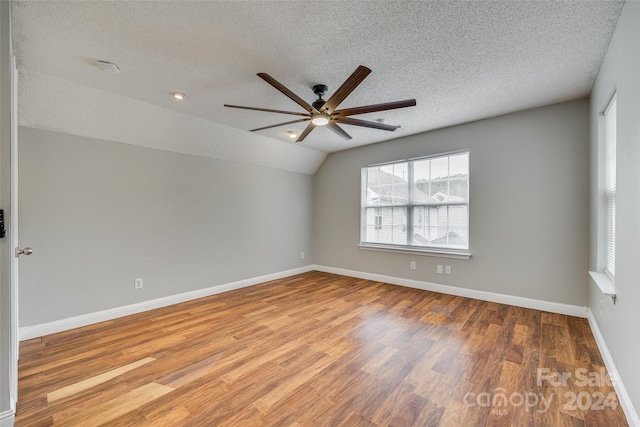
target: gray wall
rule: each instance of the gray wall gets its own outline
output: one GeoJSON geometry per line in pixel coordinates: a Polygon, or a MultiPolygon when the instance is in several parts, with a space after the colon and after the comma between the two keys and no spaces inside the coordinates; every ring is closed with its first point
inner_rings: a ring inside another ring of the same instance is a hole
{"type": "MultiPolygon", "coordinates": [[[[5,215],[10,214],[10,129],[11,107],[10,92],[11,88],[10,71],[10,26],[9,22],[10,2],[0,2],[0,208],[5,209],[5,215]]],[[[10,409],[10,402],[9,383],[11,339],[10,334],[11,310],[10,298],[11,294],[10,281],[10,265],[11,255],[9,237],[0,240],[0,413],[10,409]]],[[[7,221],[7,229],[10,221],[7,221]]]]}
{"type": "Polygon", "coordinates": [[[267,168],[199,157],[27,128],[19,128],[20,237],[22,245],[34,247],[35,253],[20,263],[20,326],[29,326],[294,268],[308,264],[311,259],[311,234],[312,176],[267,168]],[[133,283],[135,277],[144,277],[144,290],[133,291],[133,283]],[[300,260],[300,251],[306,252],[306,260],[300,260]]]}
{"type": "Polygon", "coordinates": [[[615,286],[618,297],[616,305],[601,293],[592,281],[589,286],[589,303],[599,328],[610,351],[620,375],[636,409],[640,409],[640,377],[638,373],[638,362],[640,358],[640,312],[637,307],[640,297],[640,2],[627,2],[624,7],[604,61],[592,90],[590,119],[591,179],[590,269],[597,270],[598,225],[598,116],[605,108],[613,93],[617,90],[617,181],[616,236],[616,271],[615,286]],[[603,308],[602,315],[599,308],[602,302],[603,308]]]}
{"type": "Polygon", "coordinates": [[[461,125],[332,154],[327,159],[316,175],[314,197],[314,260],[316,264],[499,293],[583,306],[587,304],[588,294],[586,284],[588,254],[588,100],[583,99],[461,125]],[[470,149],[470,251],[473,257],[469,260],[447,259],[427,256],[359,250],[360,168],[369,164],[441,153],[461,149],[470,149]],[[452,265],[452,276],[436,274],[436,264],[452,265]],[[410,261],[417,261],[417,271],[409,270],[410,261]]]}

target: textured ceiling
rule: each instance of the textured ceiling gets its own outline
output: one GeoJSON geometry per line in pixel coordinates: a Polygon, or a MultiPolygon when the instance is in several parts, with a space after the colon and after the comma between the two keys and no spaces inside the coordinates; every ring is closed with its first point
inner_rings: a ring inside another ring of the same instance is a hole
{"type": "MultiPolygon", "coordinates": [[[[329,86],[329,95],[361,64],[374,71],[342,104],[341,108],[415,98],[418,107],[357,116],[403,126],[394,132],[344,126],[354,139],[346,142],[323,127],[313,131],[301,145],[318,151],[331,152],[588,95],[624,3],[613,1],[485,1],[468,2],[348,1],[333,2],[299,1],[121,2],[13,1],[13,25],[15,50],[20,72],[35,72],[243,130],[296,119],[292,116],[223,108],[224,103],[297,111],[301,108],[255,75],[264,71],[311,103],[315,98],[310,87],[320,82],[329,86]],[[93,65],[97,59],[115,62],[122,72],[118,75],[104,74],[93,65]],[[187,93],[187,99],[179,103],[169,97],[172,90],[187,93]]],[[[304,123],[258,132],[263,136],[293,144],[285,132],[291,130],[302,131],[304,123]]],[[[34,110],[41,100],[36,96],[20,99],[21,109],[34,110]]]]}

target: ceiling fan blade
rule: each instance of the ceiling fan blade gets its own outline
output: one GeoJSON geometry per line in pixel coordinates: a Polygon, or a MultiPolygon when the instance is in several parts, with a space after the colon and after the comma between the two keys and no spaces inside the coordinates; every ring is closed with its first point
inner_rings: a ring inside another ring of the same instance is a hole
{"type": "Polygon", "coordinates": [[[333,94],[322,107],[322,111],[328,111],[330,114],[372,71],[368,68],[361,65],[351,75],[333,94]]]}
{"type": "Polygon", "coordinates": [[[295,102],[303,108],[310,113],[318,111],[313,107],[293,92],[277,81],[266,73],[258,73],[257,75],[271,85],[295,102]]]}
{"type": "Polygon", "coordinates": [[[407,100],[384,103],[365,106],[357,107],[334,111],[332,115],[342,117],[360,114],[403,108],[407,107],[416,106],[416,99],[409,99],[407,100]]]}
{"type": "Polygon", "coordinates": [[[300,142],[304,140],[308,135],[315,127],[316,125],[312,124],[314,123],[309,123],[309,124],[302,133],[301,133],[296,141],[296,142],[300,142]]]}
{"type": "Polygon", "coordinates": [[[337,123],[336,123],[332,121],[327,124],[327,128],[335,133],[344,139],[349,140],[353,139],[352,138],[349,134],[340,127],[339,127],[337,123]]]}
{"type": "Polygon", "coordinates": [[[287,125],[306,121],[310,120],[310,118],[306,118],[304,119],[300,119],[286,122],[273,125],[271,125],[249,130],[252,132],[258,131],[271,128],[287,125]]]}
{"type": "Polygon", "coordinates": [[[359,126],[390,131],[394,131],[401,126],[390,125],[374,122],[361,120],[348,117],[338,117],[334,120],[338,123],[359,126]]]}
{"type": "Polygon", "coordinates": [[[251,110],[268,112],[285,114],[303,116],[308,116],[308,113],[304,113],[294,112],[279,110],[262,108],[254,107],[243,106],[224,104],[225,107],[235,108],[240,109],[244,109],[251,110]]]}

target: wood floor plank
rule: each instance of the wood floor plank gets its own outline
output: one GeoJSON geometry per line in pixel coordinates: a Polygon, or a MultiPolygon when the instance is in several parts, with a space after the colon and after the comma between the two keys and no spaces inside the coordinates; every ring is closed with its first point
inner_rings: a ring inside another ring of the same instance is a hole
{"type": "Polygon", "coordinates": [[[130,427],[293,426],[298,427],[375,426],[626,426],[626,420],[612,386],[605,383],[583,385],[576,382],[576,369],[607,374],[588,322],[583,319],[319,272],[310,272],[24,342],[20,347],[17,426],[125,426],[130,427]],[[608,404],[605,408],[575,407],[568,392],[588,397],[609,396],[608,404]],[[572,374],[568,384],[559,385],[539,378],[540,370],[572,374]],[[517,403],[519,394],[540,399],[532,408],[517,403]],[[500,393],[512,401],[495,400],[500,393]]]}
{"type": "Polygon", "coordinates": [[[154,361],[156,359],[149,357],[143,359],[121,367],[87,379],[62,388],[47,394],[47,399],[49,403],[83,391],[121,375],[147,363],[154,361]]]}
{"type": "Polygon", "coordinates": [[[247,362],[228,372],[221,376],[222,380],[230,384],[239,378],[267,363],[273,359],[293,351],[300,351],[305,345],[297,341],[290,341],[272,350],[253,358],[247,362]]]}
{"type": "Polygon", "coordinates": [[[88,409],[75,417],[60,421],[56,420],[55,425],[60,427],[84,425],[89,426],[97,426],[105,424],[117,418],[126,413],[134,411],[144,404],[150,401],[174,390],[173,388],[155,383],[150,383],[126,394],[97,406],[88,409]]]}
{"type": "Polygon", "coordinates": [[[296,375],[288,378],[280,383],[276,388],[261,398],[254,402],[254,406],[263,413],[280,400],[289,394],[294,392],[299,387],[303,385],[310,379],[318,374],[332,363],[334,362],[334,359],[328,356],[326,356],[296,375]]]}

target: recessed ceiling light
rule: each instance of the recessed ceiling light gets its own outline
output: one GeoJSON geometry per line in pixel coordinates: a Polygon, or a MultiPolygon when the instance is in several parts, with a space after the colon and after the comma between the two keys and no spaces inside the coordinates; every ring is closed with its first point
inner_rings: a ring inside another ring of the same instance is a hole
{"type": "Polygon", "coordinates": [[[96,66],[101,70],[108,73],[115,74],[119,74],[120,71],[117,65],[113,63],[107,61],[97,60],[96,62],[96,66]]]}
{"type": "Polygon", "coordinates": [[[180,100],[182,100],[186,98],[186,95],[184,93],[178,92],[173,92],[172,95],[175,99],[180,100]]]}
{"type": "Polygon", "coordinates": [[[294,139],[298,136],[297,132],[293,131],[287,131],[289,138],[294,139]]]}

